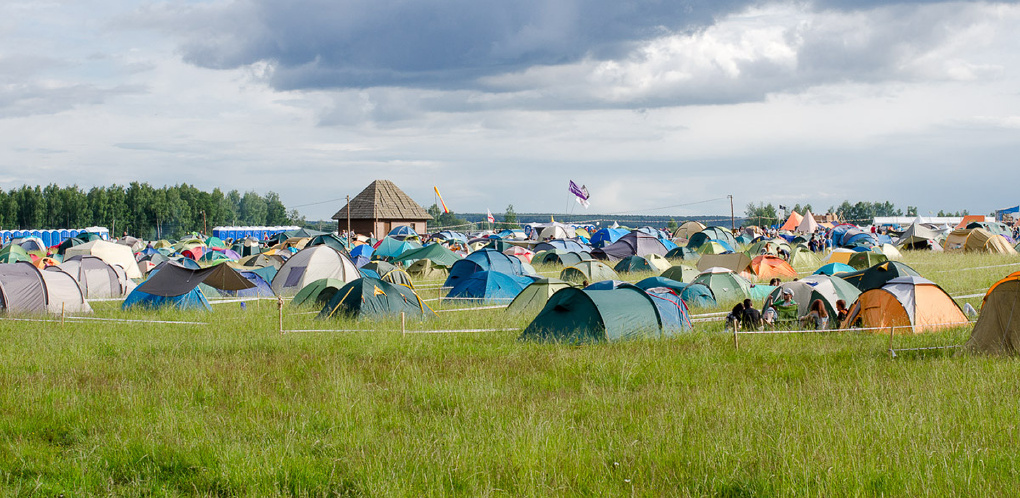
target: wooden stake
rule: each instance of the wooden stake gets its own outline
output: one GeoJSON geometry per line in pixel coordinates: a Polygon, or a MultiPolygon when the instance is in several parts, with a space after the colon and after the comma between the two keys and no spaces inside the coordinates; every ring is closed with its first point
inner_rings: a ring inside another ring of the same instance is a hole
{"type": "Polygon", "coordinates": [[[739,350],[738,339],[738,328],[735,323],[734,328],[733,335],[733,339],[734,345],[735,350],[739,350]]]}
{"type": "Polygon", "coordinates": [[[890,326],[889,339],[889,350],[891,358],[895,358],[895,353],[893,350],[893,337],[894,327],[890,326]]]}
{"type": "Polygon", "coordinates": [[[280,334],[284,336],[283,319],[283,304],[284,304],[282,296],[278,298],[278,308],[279,330],[280,334]]]}
{"type": "Polygon", "coordinates": [[[405,319],[406,317],[405,312],[401,312],[401,326],[402,336],[406,337],[405,319]]]}
{"type": "Polygon", "coordinates": [[[62,302],[61,311],[61,326],[62,328],[64,324],[65,312],[65,303],[62,302]]]}

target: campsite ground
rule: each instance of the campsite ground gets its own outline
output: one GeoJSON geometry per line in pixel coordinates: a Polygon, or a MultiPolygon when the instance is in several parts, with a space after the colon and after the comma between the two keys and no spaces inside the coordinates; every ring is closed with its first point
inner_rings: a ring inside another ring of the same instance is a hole
{"type": "MultiPolygon", "coordinates": [[[[509,316],[501,310],[450,312],[426,324],[408,324],[409,329],[513,329],[500,332],[401,335],[399,322],[315,321],[312,309],[286,310],[286,329],[362,329],[366,331],[279,333],[275,302],[214,304],[214,313],[121,312],[115,303],[95,303],[96,316],[146,322],[3,322],[4,340],[0,345],[0,483],[7,494],[452,495],[674,494],[679,495],[1004,495],[1014,493],[1020,474],[1018,359],[976,356],[949,349],[888,355],[888,337],[850,332],[821,334],[741,337],[738,351],[720,323],[698,323],[697,332],[677,339],[580,346],[520,343],[515,339],[531,317],[509,316]],[[203,324],[160,324],[153,320],[189,321],[203,324]]],[[[907,254],[905,261],[955,295],[976,294],[1020,266],[1016,258],[975,255],[907,254]]],[[[970,330],[956,330],[896,339],[896,348],[963,344],[970,330]]],[[[422,290],[425,298],[437,296],[435,288],[422,290]]],[[[979,308],[980,297],[965,300],[979,308]]]]}

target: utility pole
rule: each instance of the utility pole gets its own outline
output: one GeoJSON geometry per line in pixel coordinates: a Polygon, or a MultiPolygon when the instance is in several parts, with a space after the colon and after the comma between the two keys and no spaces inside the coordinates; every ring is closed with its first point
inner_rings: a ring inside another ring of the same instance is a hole
{"type": "Polygon", "coordinates": [[[732,195],[728,195],[730,201],[731,209],[731,230],[735,230],[735,223],[734,212],[733,201],[733,197],[732,195]]]}
{"type": "Polygon", "coordinates": [[[208,235],[207,224],[206,217],[206,213],[203,209],[201,212],[203,217],[203,234],[208,235]]]}
{"type": "Polygon", "coordinates": [[[346,242],[349,251],[353,247],[352,244],[352,239],[351,241],[353,235],[351,231],[351,215],[350,196],[348,195],[346,196],[347,206],[347,233],[346,242]]]}

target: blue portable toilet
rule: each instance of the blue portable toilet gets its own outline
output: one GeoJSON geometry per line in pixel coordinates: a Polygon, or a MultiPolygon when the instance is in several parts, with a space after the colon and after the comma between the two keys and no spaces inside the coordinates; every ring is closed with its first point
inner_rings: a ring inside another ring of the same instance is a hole
{"type": "Polygon", "coordinates": [[[69,230],[61,230],[60,233],[60,242],[62,242],[67,239],[72,237],[72,236],[69,230]]]}
{"type": "Polygon", "coordinates": [[[45,247],[50,247],[53,245],[52,240],[52,231],[43,231],[40,238],[41,238],[45,247]]]}

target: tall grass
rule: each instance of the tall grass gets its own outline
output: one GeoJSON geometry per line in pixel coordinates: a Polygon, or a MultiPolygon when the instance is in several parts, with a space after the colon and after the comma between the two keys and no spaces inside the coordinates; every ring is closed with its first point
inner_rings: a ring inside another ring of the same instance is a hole
{"type": "MultiPolygon", "coordinates": [[[[803,336],[742,337],[737,351],[719,323],[698,324],[697,332],[674,339],[576,347],[517,342],[517,331],[452,334],[401,334],[399,321],[315,320],[312,308],[286,309],[285,329],[363,330],[358,332],[278,333],[276,303],[216,304],[214,313],[121,311],[112,303],[96,303],[97,317],[193,321],[207,325],[1,321],[0,357],[0,484],[7,494],[140,495],[561,495],[565,494],[722,495],[1011,495],[1020,476],[1018,360],[937,350],[888,357],[886,336],[850,332],[803,336]]],[[[907,262],[953,294],[975,294],[1019,266],[1015,258],[969,255],[907,254],[907,262]],[[963,270],[969,268],[1016,263],[1017,267],[963,270]]],[[[500,309],[441,313],[435,321],[408,323],[409,329],[524,328],[532,317],[509,315],[500,309]]],[[[962,344],[970,331],[964,328],[896,339],[903,346],[962,344]]],[[[422,290],[423,298],[438,297],[438,290],[422,290]]],[[[442,302],[440,310],[466,306],[442,302]]]]}

